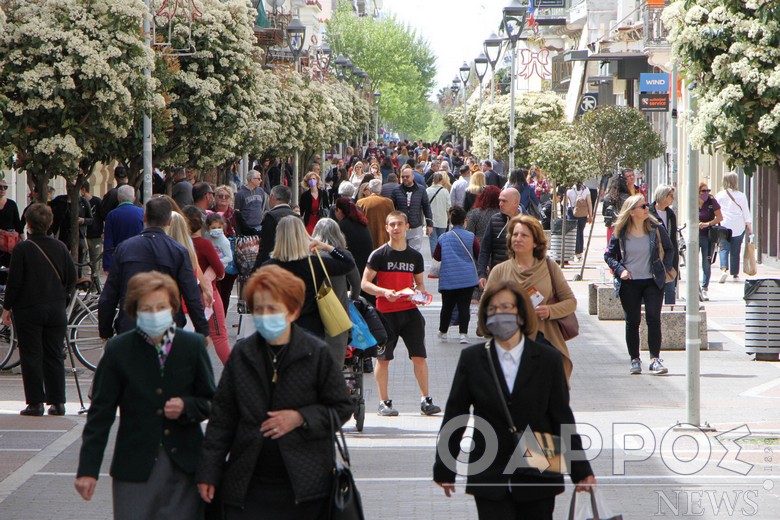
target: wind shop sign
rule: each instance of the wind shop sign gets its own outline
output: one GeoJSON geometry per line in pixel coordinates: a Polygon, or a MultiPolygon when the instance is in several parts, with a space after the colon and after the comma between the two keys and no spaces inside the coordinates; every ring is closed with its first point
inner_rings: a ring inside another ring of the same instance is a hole
{"type": "Polygon", "coordinates": [[[667,112],[669,109],[669,95],[670,81],[669,74],[663,73],[641,73],[640,79],[639,110],[646,112],[667,112]]]}

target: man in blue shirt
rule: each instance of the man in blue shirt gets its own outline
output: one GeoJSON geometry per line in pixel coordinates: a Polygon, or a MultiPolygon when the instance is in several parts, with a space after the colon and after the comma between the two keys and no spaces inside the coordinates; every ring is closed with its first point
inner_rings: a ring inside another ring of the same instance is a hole
{"type": "Polygon", "coordinates": [[[135,189],[131,186],[126,184],[119,187],[117,191],[118,206],[109,212],[104,223],[104,244],[103,269],[106,273],[110,272],[114,249],[125,240],[139,234],[143,229],[143,219],[144,213],[143,209],[133,204],[135,197],[135,189]]]}

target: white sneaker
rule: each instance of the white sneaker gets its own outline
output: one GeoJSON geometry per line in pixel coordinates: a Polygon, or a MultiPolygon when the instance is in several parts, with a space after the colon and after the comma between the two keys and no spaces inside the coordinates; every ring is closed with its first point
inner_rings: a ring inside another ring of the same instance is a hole
{"type": "Polygon", "coordinates": [[[466,334],[460,334],[459,343],[462,344],[468,344],[469,342],[468,338],[466,334]]]}
{"type": "Polygon", "coordinates": [[[446,343],[447,341],[448,343],[448,337],[447,333],[437,332],[437,338],[441,341],[446,343]]]}
{"type": "Polygon", "coordinates": [[[701,292],[702,300],[705,301],[709,301],[708,293],[707,289],[702,289],[701,292]]]}
{"type": "Polygon", "coordinates": [[[721,275],[719,279],[719,283],[723,285],[726,281],[728,277],[728,272],[725,270],[723,270],[721,275]]]}

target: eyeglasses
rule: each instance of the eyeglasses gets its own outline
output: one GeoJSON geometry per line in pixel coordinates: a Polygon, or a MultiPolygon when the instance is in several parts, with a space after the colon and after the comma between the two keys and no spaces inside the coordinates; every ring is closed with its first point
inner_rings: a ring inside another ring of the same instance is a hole
{"type": "Polygon", "coordinates": [[[645,203],[635,207],[634,209],[645,209],[649,208],[649,204],[647,203],[645,203]]]}
{"type": "Polygon", "coordinates": [[[498,312],[503,313],[507,313],[517,309],[517,305],[512,303],[503,303],[496,306],[491,305],[486,307],[487,315],[490,316],[494,315],[498,312]]]}
{"type": "Polygon", "coordinates": [[[712,191],[709,189],[703,189],[699,191],[701,192],[699,193],[708,193],[712,191]]]}
{"type": "Polygon", "coordinates": [[[229,199],[230,197],[230,195],[224,193],[220,193],[216,195],[217,198],[222,199],[229,199]]]}

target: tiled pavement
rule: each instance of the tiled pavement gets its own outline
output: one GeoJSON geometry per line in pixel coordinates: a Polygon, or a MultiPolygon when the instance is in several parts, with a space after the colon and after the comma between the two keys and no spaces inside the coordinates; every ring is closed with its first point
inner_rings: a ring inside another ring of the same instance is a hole
{"type": "MultiPolygon", "coordinates": [[[[774,520],[780,517],[778,478],[780,455],[780,417],[777,405],[780,398],[780,363],[756,362],[743,353],[743,287],[740,283],[712,284],[707,308],[711,350],[701,352],[701,420],[715,427],[715,433],[699,434],[699,452],[690,437],[671,440],[684,434],[671,428],[686,420],[686,353],[666,352],[662,355],[671,372],[666,377],[629,376],[623,336],[623,322],[603,322],[587,314],[587,283],[599,277],[600,254],[591,254],[584,282],[571,282],[579,303],[580,336],[569,344],[575,368],[572,380],[572,407],[582,430],[590,431],[602,449],[592,462],[606,503],[626,519],[650,519],[658,516],[713,518],[747,517],[774,520]],[[726,451],[714,437],[719,434],[726,445],[739,434],[729,431],[744,424],[753,433],[741,442],[742,452],[726,451]],[[671,444],[678,458],[692,462],[676,469],[668,448],[671,444]],[[752,465],[746,475],[736,472],[740,460],[752,465]],[[698,461],[702,467],[685,476],[698,461]],[[658,454],[663,438],[664,458],[658,454]]],[[[368,519],[476,519],[473,499],[462,494],[462,485],[454,498],[447,499],[430,480],[434,446],[440,418],[419,416],[418,392],[410,361],[401,355],[393,362],[390,375],[391,396],[402,416],[384,419],[373,414],[377,399],[370,376],[366,379],[368,410],[364,432],[354,432],[354,423],[348,423],[348,440],[368,519]]],[[[68,405],[69,415],[63,418],[24,418],[17,415],[23,400],[19,375],[1,375],[0,380],[0,520],[99,519],[110,517],[110,479],[101,477],[93,502],[82,502],[72,487],[84,417],[75,415],[76,406],[68,405]]],[[[456,343],[441,343],[435,338],[439,307],[436,300],[425,310],[432,396],[443,407],[461,346],[456,343]]],[[[557,502],[556,520],[566,518],[571,488],[557,502]]],[[[604,237],[597,227],[591,252],[603,249],[604,237]]],[[[780,271],[760,266],[760,277],[780,277],[780,271]]],[[[578,269],[568,266],[565,276],[571,281],[578,269]]],[[[425,279],[429,290],[435,294],[435,280],[425,279]]],[[[71,378],[67,395],[76,397],[71,378]]],[[[111,442],[105,460],[111,459],[111,442]]]]}

